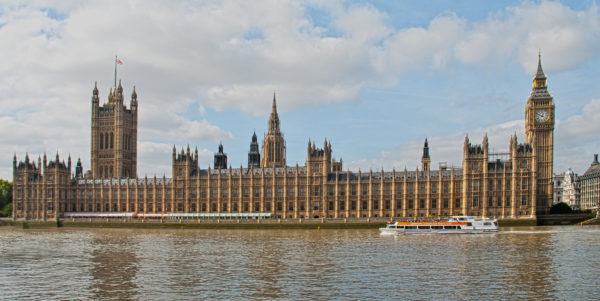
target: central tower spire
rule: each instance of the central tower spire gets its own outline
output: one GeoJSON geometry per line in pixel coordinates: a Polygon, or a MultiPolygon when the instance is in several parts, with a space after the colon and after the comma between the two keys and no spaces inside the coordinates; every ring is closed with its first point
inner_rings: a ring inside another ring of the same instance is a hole
{"type": "Polygon", "coordinates": [[[262,167],[282,167],[286,165],[285,156],[285,141],[280,130],[280,122],[277,111],[276,102],[276,96],[274,91],[273,97],[272,110],[269,120],[268,127],[268,132],[265,136],[263,143],[263,156],[261,164],[262,167]]]}

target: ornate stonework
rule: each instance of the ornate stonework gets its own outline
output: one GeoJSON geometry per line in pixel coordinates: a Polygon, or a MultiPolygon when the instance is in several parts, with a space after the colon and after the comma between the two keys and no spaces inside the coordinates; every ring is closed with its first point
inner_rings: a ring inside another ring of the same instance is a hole
{"type": "Polygon", "coordinates": [[[481,144],[473,144],[467,136],[464,141],[462,167],[449,167],[441,163],[436,170],[432,165],[429,141],[425,141],[420,171],[397,170],[344,171],[342,160],[334,159],[331,142],[325,140],[321,149],[309,140],[304,166],[287,166],[284,139],[274,97],[267,133],[264,138],[261,159],[257,138],[253,135],[248,156],[248,168],[227,166],[226,156],[221,145],[215,157],[214,169],[199,167],[198,150],[172,148],[172,177],[136,178],[137,150],[137,94],[133,91],[130,110],[124,107],[121,84],[109,95],[109,102],[100,107],[97,87],[92,94],[92,171],[82,177],[82,167],[79,161],[74,176],[71,170],[71,160],[61,162],[57,154],[55,161],[39,160],[37,164],[26,155],[24,162],[13,161],[13,180],[14,218],[42,219],[59,217],[66,212],[197,213],[268,213],[273,217],[286,219],[309,218],[381,218],[456,215],[494,216],[501,218],[531,218],[546,212],[552,201],[552,161],[554,118],[554,106],[540,62],[533,89],[525,110],[526,143],[518,143],[516,135],[509,138],[508,151],[503,153],[489,153],[487,136],[483,137],[481,144]]]}

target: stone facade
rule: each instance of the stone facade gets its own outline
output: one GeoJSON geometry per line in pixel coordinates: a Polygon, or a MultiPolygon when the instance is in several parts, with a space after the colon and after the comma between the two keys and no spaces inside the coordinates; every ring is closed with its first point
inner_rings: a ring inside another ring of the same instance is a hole
{"type": "Polygon", "coordinates": [[[119,80],[119,85],[113,92],[112,88],[108,97],[109,101],[102,106],[99,105],[99,93],[96,85],[94,88],[92,99],[91,138],[91,173],[93,178],[126,177],[136,178],[137,174],[137,94],[134,87],[131,97],[130,109],[125,108],[123,100],[123,89],[119,80]]]}
{"type": "MultiPolygon", "coordinates": [[[[261,165],[257,166],[260,159],[257,155],[258,143],[253,135],[247,168],[226,168],[221,155],[215,157],[215,169],[202,169],[198,162],[198,150],[172,148],[172,178],[137,178],[132,167],[136,160],[135,139],[126,147],[123,142],[115,144],[122,156],[111,150],[113,166],[100,160],[99,134],[105,134],[104,129],[111,129],[108,124],[94,130],[97,125],[94,104],[92,111],[92,173],[85,177],[79,172],[72,176],[70,158],[67,164],[59,161],[32,163],[26,155],[24,162],[17,163],[16,155],[13,162],[14,190],[14,217],[38,219],[58,217],[65,212],[208,213],[271,213],[273,217],[286,219],[309,218],[380,218],[455,215],[495,216],[501,218],[533,218],[548,211],[552,200],[552,164],[554,105],[546,89],[545,77],[539,63],[532,93],[527,103],[526,116],[527,143],[519,143],[515,134],[510,139],[507,153],[489,153],[487,135],[480,144],[473,144],[467,136],[464,141],[462,167],[448,167],[441,163],[437,170],[432,169],[428,140],[424,146],[420,170],[394,170],[344,171],[342,160],[333,159],[331,142],[325,140],[322,148],[309,141],[304,166],[286,166],[285,141],[281,132],[275,97],[264,140],[261,165]],[[111,168],[113,173],[102,172],[103,165],[111,168]],[[536,117],[542,109],[549,115],[536,117]]],[[[131,111],[123,108],[121,99],[122,91],[119,85],[113,99],[115,110],[131,116],[130,122],[137,122],[137,95],[132,95],[131,111]]],[[[137,124],[127,124],[131,131],[117,132],[137,137],[132,131],[137,130],[137,124]]],[[[97,99],[97,89],[94,89],[93,104],[97,99]]]]}
{"type": "Polygon", "coordinates": [[[586,171],[580,178],[581,192],[581,209],[584,210],[594,209],[598,209],[600,202],[600,164],[598,161],[598,154],[594,154],[594,160],[590,166],[586,171]]]}

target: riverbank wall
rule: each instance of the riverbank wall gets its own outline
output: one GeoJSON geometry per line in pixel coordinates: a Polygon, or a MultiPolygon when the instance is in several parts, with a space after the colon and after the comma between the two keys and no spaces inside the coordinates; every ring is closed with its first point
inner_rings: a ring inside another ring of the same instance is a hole
{"type": "MultiPolygon", "coordinates": [[[[9,226],[27,229],[67,227],[92,228],[150,228],[185,229],[345,229],[378,228],[383,227],[392,220],[384,218],[364,219],[243,219],[204,220],[192,219],[187,220],[183,219],[162,219],[98,219],[80,218],[78,219],[63,219],[42,221],[34,220],[18,220],[4,219],[0,220],[0,226],[9,226]]],[[[578,224],[594,217],[594,215],[586,214],[566,214],[562,215],[556,215],[540,216],[536,219],[503,219],[499,220],[500,227],[535,226],[540,225],[569,225],[578,224]]]]}

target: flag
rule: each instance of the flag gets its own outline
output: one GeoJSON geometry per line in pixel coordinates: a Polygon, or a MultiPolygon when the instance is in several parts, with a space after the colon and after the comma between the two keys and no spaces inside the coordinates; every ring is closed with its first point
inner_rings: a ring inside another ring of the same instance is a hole
{"type": "Polygon", "coordinates": [[[116,63],[119,64],[123,64],[123,62],[119,59],[117,59],[116,63]]]}

